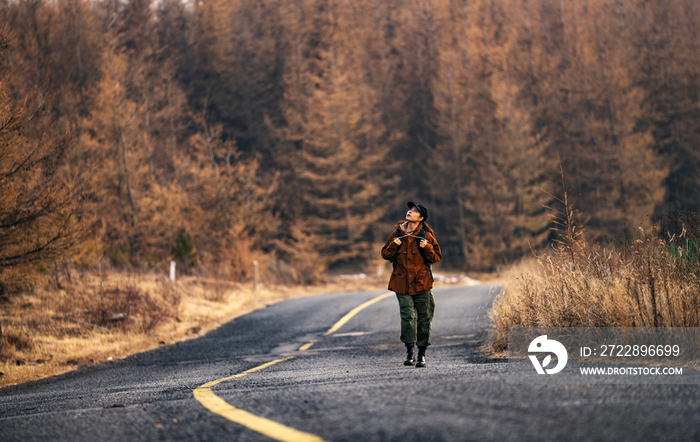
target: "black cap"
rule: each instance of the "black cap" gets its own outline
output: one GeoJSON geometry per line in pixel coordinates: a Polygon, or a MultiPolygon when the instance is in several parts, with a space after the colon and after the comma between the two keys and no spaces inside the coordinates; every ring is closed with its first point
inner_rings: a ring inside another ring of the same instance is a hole
{"type": "Polygon", "coordinates": [[[411,201],[410,200],[407,204],[409,208],[411,208],[416,207],[416,208],[419,212],[423,218],[423,221],[427,221],[429,213],[427,208],[421,204],[417,204],[411,201]]]}

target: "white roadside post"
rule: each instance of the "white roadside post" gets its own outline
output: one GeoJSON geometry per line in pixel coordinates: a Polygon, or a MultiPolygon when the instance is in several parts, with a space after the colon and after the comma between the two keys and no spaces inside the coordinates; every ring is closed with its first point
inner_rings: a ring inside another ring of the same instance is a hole
{"type": "Polygon", "coordinates": [[[176,265],[175,261],[171,261],[170,264],[170,280],[174,282],[176,278],[176,265]]]}
{"type": "Polygon", "coordinates": [[[254,291],[257,291],[258,279],[258,261],[256,260],[253,261],[254,269],[254,279],[253,283],[254,283],[253,287],[254,291]]]}

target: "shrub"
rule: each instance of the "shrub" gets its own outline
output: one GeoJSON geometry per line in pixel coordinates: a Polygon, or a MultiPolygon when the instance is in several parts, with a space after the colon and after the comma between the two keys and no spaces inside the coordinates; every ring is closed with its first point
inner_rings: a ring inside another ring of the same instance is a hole
{"type": "Polygon", "coordinates": [[[171,255],[184,266],[185,269],[191,269],[197,266],[198,262],[197,253],[191,236],[185,227],[183,226],[178,229],[176,237],[172,246],[171,247],[171,255]]]}

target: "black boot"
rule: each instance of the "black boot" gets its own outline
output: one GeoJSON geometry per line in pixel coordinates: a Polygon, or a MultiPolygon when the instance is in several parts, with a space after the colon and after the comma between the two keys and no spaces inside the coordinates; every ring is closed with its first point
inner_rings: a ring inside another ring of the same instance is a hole
{"type": "Polygon", "coordinates": [[[426,363],[425,354],[427,347],[418,347],[418,354],[417,358],[416,367],[426,367],[426,363]]]}
{"type": "Polygon", "coordinates": [[[404,360],[404,365],[409,366],[411,366],[415,364],[415,359],[414,348],[413,344],[409,345],[410,344],[406,344],[407,354],[405,362],[404,360]]]}

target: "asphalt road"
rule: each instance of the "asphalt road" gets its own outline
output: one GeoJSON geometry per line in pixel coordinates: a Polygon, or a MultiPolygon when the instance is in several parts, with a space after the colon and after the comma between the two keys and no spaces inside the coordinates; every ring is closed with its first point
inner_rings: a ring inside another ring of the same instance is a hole
{"type": "Polygon", "coordinates": [[[240,318],[203,337],[51,379],[0,390],[0,441],[60,440],[65,441],[110,441],[199,440],[266,441],[270,438],[208,410],[194,396],[192,391],[206,383],[234,375],[286,356],[293,358],[211,387],[211,391],[233,407],[329,441],[444,441],[677,440],[700,440],[700,385],[516,385],[506,382],[506,361],[482,359],[474,351],[486,341],[489,323],[486,313],[498,288],[483,286],[435,289],[436,306],[432,345],[428,350],[428,368],[403,367],[404,347],[399,341],[398,303],[393,295],[362,310],[332,335],[325,336],[326,331],[349,311],[385,292],[332,294],[285,301],[240,318]],[[311,349],[298,351],[303,344],[313,342],[311,349]]]}

